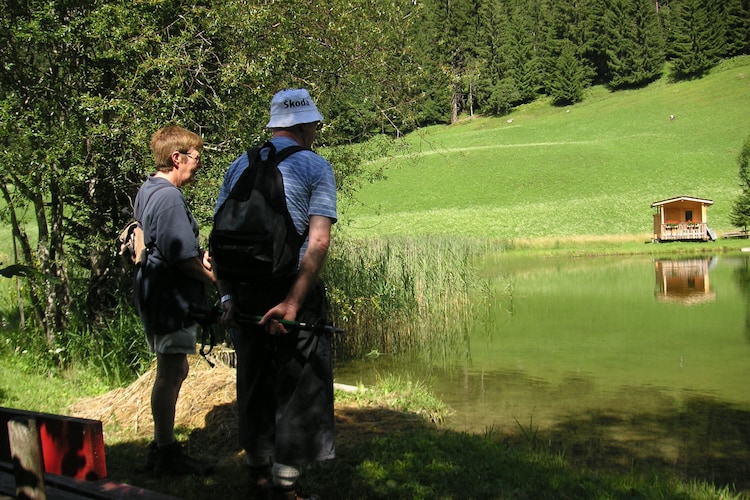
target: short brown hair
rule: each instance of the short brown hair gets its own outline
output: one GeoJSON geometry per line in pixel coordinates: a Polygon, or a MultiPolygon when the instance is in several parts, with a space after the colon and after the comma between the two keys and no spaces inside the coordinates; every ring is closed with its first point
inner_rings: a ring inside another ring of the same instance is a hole
{"type": "Polygon", "coordinates": [[[156,131],[152,136],[150,143],[150,147],[153,154],[157,169],[164,171],[170,171],[173,167],[171,159],[172,152],[176,150],[182,153],[186,153],[190,148],[194,148],[200,152],[203,147],[203,140],[199,135],[178,126],[173,125],[164,127],[156,131]]]}

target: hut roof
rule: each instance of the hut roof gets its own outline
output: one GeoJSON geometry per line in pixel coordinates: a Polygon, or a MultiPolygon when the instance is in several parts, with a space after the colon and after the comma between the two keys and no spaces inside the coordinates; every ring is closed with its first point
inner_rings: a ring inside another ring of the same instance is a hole
{"type": "Polygon", "coordinates": [[[655,207],[676,202],[687,201],[699,203],[707,205],[711,205],[714,203],[713,200],[699,198],[687,196],[680,196],[658,201],[656,201],[651,204],[651,207],[655,207]]]}

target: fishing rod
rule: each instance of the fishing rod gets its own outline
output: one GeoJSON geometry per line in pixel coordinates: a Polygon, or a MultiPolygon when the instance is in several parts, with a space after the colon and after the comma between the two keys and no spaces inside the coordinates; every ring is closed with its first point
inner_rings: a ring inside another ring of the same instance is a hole
{"type": "MultiPolygon", "coordinates": [[[[217,322],[223,313],[222,309],[218,306],[210,307],[206,307],[190,304],[190,316],[202,325],[209,325],[217,322]]],[[[314,323],[300,322],[282,319],[277,319],[278,322],[287,327],[311,331],[323,331],[333,334],[346,334],[345,330],[326,323],[322,320],[314,323]]],[[[240,313],[234,317],[238,323],[246,325],[257,325],[263,316],[240,313]]]]}

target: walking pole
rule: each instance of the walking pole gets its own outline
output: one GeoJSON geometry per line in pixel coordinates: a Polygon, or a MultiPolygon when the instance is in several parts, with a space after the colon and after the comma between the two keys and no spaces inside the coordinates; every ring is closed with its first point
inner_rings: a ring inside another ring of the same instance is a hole
{"type": "MultiPolygon", "coordinates": [[[[323,331],[334,334],[345,334],[346,330],[320,322],[314,324],[281,319],[276,321],[287,327],[313,331],[323,331]]],[[[201,324],[205,323],[209,324],[217,322],[223,312],[220,307],[216,306],[209,308],[202,307],[191,304],[190,309],[191,315],[201,324]]],[[[263,316],[244,314],[238,314],[237,319],[238,323],[249,325],[257,325],[263,316]]]]}

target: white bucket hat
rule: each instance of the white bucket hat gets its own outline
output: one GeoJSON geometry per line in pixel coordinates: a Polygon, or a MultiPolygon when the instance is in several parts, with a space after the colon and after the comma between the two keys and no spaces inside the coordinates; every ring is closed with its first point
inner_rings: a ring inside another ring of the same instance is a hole
{"type": "Polygon", "coordinates": [[[271,102],[270,111],[270,120],[266,127],[269,128],[285,128],[300,124],[316,122],[323,122],[323,117],[319,112],[306,89],[285,89],[275,94],[271,102]]]}

